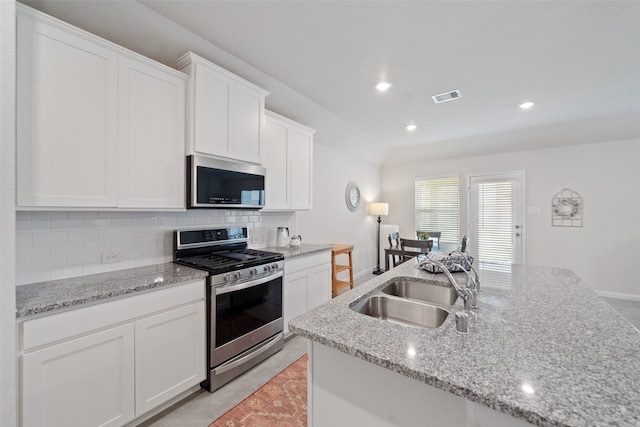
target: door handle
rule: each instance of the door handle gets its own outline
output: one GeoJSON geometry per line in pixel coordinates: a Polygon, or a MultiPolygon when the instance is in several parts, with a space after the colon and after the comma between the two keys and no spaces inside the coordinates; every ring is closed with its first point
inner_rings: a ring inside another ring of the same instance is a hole
{"type": "Polygon", "coordinates": [[[517,237],[520,237],[520,233],[515,233],[516,238],[517,237]]]}

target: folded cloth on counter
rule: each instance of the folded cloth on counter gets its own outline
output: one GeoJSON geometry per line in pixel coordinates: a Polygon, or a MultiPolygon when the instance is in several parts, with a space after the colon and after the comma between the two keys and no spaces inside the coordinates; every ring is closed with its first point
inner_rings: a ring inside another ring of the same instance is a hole
{"type": "MultiPolygon", "coordinates": [[[[474,260],[472,256],[465,252],[464,255],[456,254],[449,254],[432,251],[425,255],[419,255],[416,257],[418,262],[423,260],[426,258],[441,263],[451,272],[463,272],[464,270],[469,271],[474,260]],[[458,265],[462,266],[465,269],[461,269],[458,265]]],[[[442,273],[439,267],[433,264],[424,264],[421,268],[426,271],[433,273],[442,273]]]]}

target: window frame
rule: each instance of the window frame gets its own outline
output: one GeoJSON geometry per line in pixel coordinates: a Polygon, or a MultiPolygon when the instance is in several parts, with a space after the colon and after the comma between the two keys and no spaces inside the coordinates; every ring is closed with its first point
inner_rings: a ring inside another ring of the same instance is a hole
{"type": "MultiPolygon", "coordinates": [[[[421,229],[418,223],[418,201],[417,192],[418,182],[423,181],[457,180],[457,204],[456,209],[457,223],[455,233],[456,233],[455,240],[448,236],[444,233],[440,239],[441,243],[453,243],[458,244],[461,239],[461,199],[462,191],[461,184],[462,178],[460,174],[447,174],[449,175],[427,176],[414,177],[414,233],[421,229]]],[[[432,231],[442,231],[444,230],[434,230],[432,231]]]]}

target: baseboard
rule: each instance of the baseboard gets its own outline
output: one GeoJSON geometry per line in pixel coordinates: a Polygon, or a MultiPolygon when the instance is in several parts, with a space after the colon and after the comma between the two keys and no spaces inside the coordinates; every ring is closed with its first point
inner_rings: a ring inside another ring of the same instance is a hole
{"type": "Polygon", "coordinates": [[[595,291],[599,296],[604,297],[616,298],[620,299],[636,301],[640,301],[640,295],[634,294],[629,294],[621,293],[606,291],[599,290],[595,290],[595,291]]]}

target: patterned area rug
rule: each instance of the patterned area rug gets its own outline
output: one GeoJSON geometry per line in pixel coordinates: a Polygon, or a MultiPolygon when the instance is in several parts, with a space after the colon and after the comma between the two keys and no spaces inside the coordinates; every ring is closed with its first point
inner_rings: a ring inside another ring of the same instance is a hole
{"type": "Polygon", "coordinates": [[[307,367],[308,355],[305,354],[240,403],[228,411],[209,425],[210,427],[305,427],[307,423],[307,367]]]}

